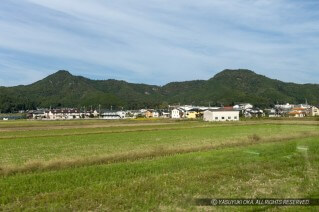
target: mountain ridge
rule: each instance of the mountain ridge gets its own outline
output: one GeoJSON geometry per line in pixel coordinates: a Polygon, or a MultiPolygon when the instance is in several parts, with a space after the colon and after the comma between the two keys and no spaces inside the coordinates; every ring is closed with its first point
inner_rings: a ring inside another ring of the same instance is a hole
{"type": "Polygon", "coordinates": [[[217,105],[229,105],[235,102],[250,102],[261,107],[270,106],[276,102],[302,103],[307,99],[311,104],[319,104],[319,84],[300,84],[275,80],[246,69],[225,69],[207,80],[196,80],[177,82],[171,82],[162,86],[139,83],[132,83],[121,80],[110,79],[106,80],[94,80],[80,76],[76,76],[65,70],[61,70],[29,85],[22,85],[10,87],[0,87],[0,110],[3,112],[10,112],[18,110],[22,110],[33,109],[37,107],[78,107],[91,105],[95,107],[102,104],[102,107],[107,108],[111,106],[120,108],[124,107],[128,109],[146,108],[165,108],[169,104],[189,104],[206,105],[210,104],[217,105]]]}

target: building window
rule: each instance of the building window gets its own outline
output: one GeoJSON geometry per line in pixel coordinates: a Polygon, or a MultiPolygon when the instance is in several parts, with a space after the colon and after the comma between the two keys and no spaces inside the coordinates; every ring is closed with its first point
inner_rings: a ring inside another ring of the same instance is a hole
{"type": "Polygon", "coordinates": [[[226,117],[222,117],[223,121],[225,118],[226,117]]]}
{"type": "Polygon", "coordinates": [[[218,120],[218,117],[215,117],[215,120],[218,120]]]}
{"type": "Polygon", "coordinates": [[[237,116],[235,116],[234,119],[237,119],[237,116]]]}
{"type": "Polygon", "coordinates": [[[231,118],[232,117],[228,117],[229,121],[231,118]]]}

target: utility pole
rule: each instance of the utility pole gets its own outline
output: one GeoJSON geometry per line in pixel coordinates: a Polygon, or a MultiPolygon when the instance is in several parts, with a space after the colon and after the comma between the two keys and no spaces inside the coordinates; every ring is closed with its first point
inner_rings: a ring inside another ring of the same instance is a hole
{"type": "Polygon", "coordinates": [[[101,105],[99,103],[99,119],[101,116],[101,105]]]}

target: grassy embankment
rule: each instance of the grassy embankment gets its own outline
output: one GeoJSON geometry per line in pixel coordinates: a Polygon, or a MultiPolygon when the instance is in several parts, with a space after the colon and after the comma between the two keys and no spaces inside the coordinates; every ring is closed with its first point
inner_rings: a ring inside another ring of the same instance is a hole
{"type": "MultiPolygon", "coordinates": [[[[20,122],[16,124],[0,124],[0,149],[0,209],[38,209],[106,210],[127,209],[140,210],[213,209],[217,208],[201,208],[194,206],[194,197],[207,197],[286,198],[319,197],[319,124],[305,124],[295,121],[289,123],[285,120],[282,124],[270,122],[258,122],[222,124],[210,124],[202,122],[185,122],[165,124],[156,122],[152,124],[140,125],[135,122],[99,122],[99,127],[89,128],[84,126],[97,124],[94,122],[63,122],[71,128],[58,129],[54,126],[60,126],[61,122],[51,122],[48,127],[46,122],[36,122],[36,127],[27,123],[20,122]]],[[[243,210],[254,208],[238,207],[243,210]]],[[[235,208],[227,207],[220,210],[235,208]]]]}

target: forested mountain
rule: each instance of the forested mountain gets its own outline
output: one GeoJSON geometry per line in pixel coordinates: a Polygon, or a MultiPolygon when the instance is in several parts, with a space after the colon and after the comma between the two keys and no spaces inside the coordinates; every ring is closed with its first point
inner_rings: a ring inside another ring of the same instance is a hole
{"type": "Polygon", "coordinates": [[[75,76],[66,71],[59,71],[39,81],[29,85],[23,85],[12,87],[0,87],[0,108],[1,112],[9,112],[20,110],[33,109],[37,107],[87,107],[91,106],[96,107],[100,104],[102,108],[108,108],[112,105],[114,109],[123,107],[127,109],[142,108],[153,108],[166,107],[167,104],[178,104],[213,105],[229,105],[238,102],[248,102],[263,107],[269,106],[277,102],[284,103],[288,102],[293,103],[304,103],[306,98],[310,104],[319,104],[319,84],[304,84],[286,83],[278,80],[274,80],[247,70],[239,69],[241,70],[225,70],[217,74],[212,78],[208,80],[198,80],[182,82],[173,82],[163,86],[129,83],[124,81],[112,80],[93,80],[79,76],[75,76]]]}

